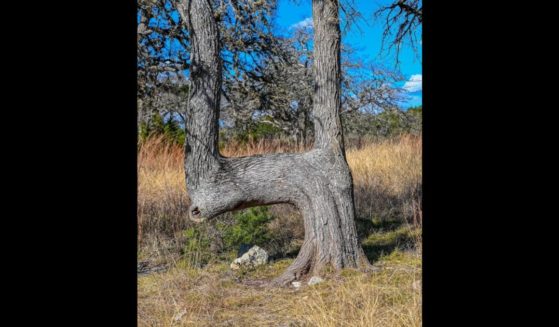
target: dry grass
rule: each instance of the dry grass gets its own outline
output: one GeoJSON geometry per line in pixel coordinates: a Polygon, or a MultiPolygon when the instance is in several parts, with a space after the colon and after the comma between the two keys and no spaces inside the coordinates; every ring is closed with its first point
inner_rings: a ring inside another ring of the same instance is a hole
{"type": "Polygon", "coordinates": [[[309,145],[300,144],[278,139],[267,140],[263,139],[256,141],[250,140],[245,143],[232,142],[227,144],[220,149],[221,154],[228,157],[235,157],[248,156],[257,154],[272,153],[302,152],[309,149],[309,145]]]}
{"type": "MultiPolygon", "coordinates": [[[[381,270],[368,275],[349,270],[343,272],[337,276],[327,276],[326,282],[313,286],[304,286],[298,290],[291,288],[259,288],[235,282],[235,277],[226,265],[214,265],[201,269],[190,269],[180,265],[168,272],[139,278],[138,285],[138,326],[329,326],[421,326],[421,287],[417,281],[421,279],[421,262],[416,253],[397,251],[379,261],[382,265],[381,270]]],[[[255,276],[266,277],[277,275],[285,269],[291,260],[282,260],[251,274],[255,276]]]]}
{"type": "Polygon", "coordinates": [[[162,137],[150,139],[140,146],[138,153],[138,205],[137,209],[138,229],[138,240],[141,250],[141,256],[154,258],[165,257],[177,252],[181,246],[175,236],[187,227],[188,223],[185,219],[189,201],[186,189],[183,163],[184,153],[181,147],[166,144],[162,137]]]}
{"type": "MultiPolygon", "coordinates": [[[[184,183],[183,152],[182,147],[166,145],[162,139],[152,138],[138,148],[138,208],[140,259],[170,262],[170,270],[138,277],[138,322],[140,326],[421,326],[421,291],[417,281],[421,279],[421,208],[419,200],[421,195],[421,138],[402,137],[398,139],[368,143],[359,148],[347,150],[347,159],[353,174],[358,224],[364,248],[369,258],[381,270],[367,275],[347,270],[337,276],[326,276],[326,282],[312,287],[303,286],[301,290],[266,288],[257,288],[239,282],[245,279],[269,278],[280,275],[293,259],[281,259],[257,270],[241,274],[230,271],[227,261],[214,260],[203,268],[192,268],[189,259],[179,253],[185,243],[183,232],[191,223],[185,219],[189,202],[184,183]]],[[[271,212],[278,218],[270,223],[269,227],[281,242],[290,241],[297,243],[303,236],[302,221],[296,210],[286,204],[271,207],[271,212]]],[[[276,152],[302,152],[306,148],[275,141],[228,145],[220,150],[224,156],[240,156],[276,152]]]]}
{"type": "Polygon", "coordinates": [[[354,190],[357,214],[360,219],[375,219],[386,220],[398,218],[417,223],[421,223],[421,209],[420,205],[422,173],[422,149],[421,138],[405,136],[400,138],[369,144],[359,149],[349,149],[346,154],[349,165],[351,169],[354,181],[354,190]]]}
{"type": "MultiPolygon", "coordinates": [[[[369,220],[373,219],[388,220],[397,219],[420,222],[421,216],[420,198],[421,194],[421,138],[405,136],[397,139],[366,144],[360,148],[347,150],[347,159],[353,175],[357,215],[359,219],[369,220]]],[[[188,205],[188,197],[186,191],[184,177],[184,153],[182,147],[166,145],[162,138],[151,138],[140,147],[138,157],[138,202],[139,240],[142,245],[146,235],[171,238],[188,226],[189,222],[185,219],[188,205]]],[[[301,145],[287,145],[279,141],[262,141],[245,144],[229,144],[220,150],[224,156],[244,156],[263,153],[286,152],[300,152],[306,149],[301,145]]]]}

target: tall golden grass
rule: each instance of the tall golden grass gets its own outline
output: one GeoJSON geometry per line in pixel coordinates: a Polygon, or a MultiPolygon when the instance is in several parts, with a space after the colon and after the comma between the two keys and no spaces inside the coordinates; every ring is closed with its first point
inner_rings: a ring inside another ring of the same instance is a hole
{"type": "MultiPolygon", "coordinates": [[[[353,176],[357,219],[400,219],[420,222],[421,212],[420,200],[421,194],[421,137],[403,136],[399,138],[376,142],[370,142],[357,149],[347,149],[346,155],[353,176]]],[[[153,137],[141,144],[138,153],[138,208],[139,240],[141,244],[147,235],[164,235],[172,238],[174,234],[181,231],[191,223],[185,218],[189,202],[185,186],[184,153],[182,146],[168,144],[163,137],[153,137]]],[[[233,157],[267,153],[290,152],[301,152],[308,148],[302,145],[291,145],[278,141],[261,141],[242,144],[228,144],[220,150],[223,155],[233,157]]]]}
{"type": "Polygon", "coordinates": [[[354,182],[354,193],[356,204],[357,217],[363,219],[378,219],[382,220],[398,218],[421,224],[421,207],[422,165],[422,148],[421,137],[403,136],[402,137],[368,144],[358,149],[350,149],[346,151],[347,160],[351,170],[354,182]]]}

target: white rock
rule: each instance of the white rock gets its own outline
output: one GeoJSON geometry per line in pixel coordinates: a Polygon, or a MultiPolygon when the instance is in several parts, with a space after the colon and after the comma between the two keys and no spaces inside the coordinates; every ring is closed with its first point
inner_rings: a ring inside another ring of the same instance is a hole
{"type": "Polygon", "coordinates": [[[298,288],[300,288],[302,284],[300,283],[302,282],[295,281],[291,283],[293,286],[293,287],[298,288]]]}
{"type": "Polygon", "coordinates": [[[231,269],[236,270],[242,267],[250,267],[250,268],[266,264],[268,260],[268,256],[267,252],[263,249],[257,246],[253,246],[252,248],[240,257],[234,260],[230,265],[231,269]]]}
{"type": "Polygon", "coordinates": [[[324,281],[321,277],[317,276],[313,276],[308,282],[309,287],[310,286],[318,284],[324,281]]]}

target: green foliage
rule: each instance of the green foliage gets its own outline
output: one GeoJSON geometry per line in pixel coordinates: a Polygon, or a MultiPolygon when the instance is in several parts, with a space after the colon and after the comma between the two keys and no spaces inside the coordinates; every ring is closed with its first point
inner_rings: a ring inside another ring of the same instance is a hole
{"type": "Polygon", "coordinates": [[[377,118],[377,130],[385,131],[382,133],[388,136],[397,135],[405,133],[412,133],[418,129],[418,122],[417,120],[418,116],[415,109],[413,112],[408,111],[391,110],[389,111],[385,111],[379,114],[377,118]]]}
{"type": "Polygon", "coordinates": [[[140,141],[145,141],[148,137],[157,136],[163,136],[170,143],[175,144],[184,145],[185,139],[185,130],[180,126],[179,122],[175,119],[170,118],[165,121],[161,115],[157,113],[154,113],[151,119],[147,122],[141,122],[139,130],[139,137],[140,141]]]}
{"type": "Polygon", "coordinates": [[[350,139],[362,137],[385,138],[389,138],[403,134],[410,134],[417,135],[421,133],[422,129],[422,107],[419,106],[403,110],[395,108],[383,111],[379,113],[366,113],[357,111],[342,115],[342,125],[346,139],[350,139]]]}
{"type": "Polygon", "coordinates": [[[271,237],[265,225],[274,218],[269,212],[267,207],[255,207],[239,212],[234,215],[235,221],[233,225],[228,227],[224,230],[224,241],[227,246],[231,248],[236,248],[242,244],[247,244],[263,246],[269,241],[271,237]]]}
{"type": "Polygon", "coordinates": [[[384,111],[378,115],[376,125],[377,130],[385,130],[384,134],[390,135],[394,135],[401,134],[406,129],[405,122],[400,115],[392,111],[384,111]]]}
{"type": "Polygon", "coordinates": [[[267,139],[279,137],[282,131],[281,129],[271,124],[271,118],[265,117],[259,121],[251,123],[248,127],[243,130],[239,130],[235,135],[235,137],[238,142],[245,143],[251,140],[255,141],[263,139],[267,139]]]}
{"type": "Polygon", "coordinates": [[[255,124],[250,132],[250,136],[256,139],[269,138],[276,136],[277,134],[281,132],[281,130],[277,127],[265,121],[269,121],[266,119],[262,121],[255,124]]]}
{"type": "Polygon", "coordinates": [[[203,228],[190,227],[185,230],[183,235],[185,236],[186,242],[182,253],[184,257],[188,262],[189,265],[193,267],[200,267],[208,263],[212,256],[210,249],[210,245],[211,243],[207,231],[203,228]]]}
{"type": "Polygon", "coordinates": [[[183,247],[181,253],[183,261],[187,266],[194,267],[202,267],[215,260],[231,260],[231,256],[236,252],[241,244],[246,244],[263,246],[267,244],[272,238],[266,224],[274,218],[268,211],[268,207],[255,207],[235,213],[228,219],[218,221],[214,224],[196,224],[184,230],[183,235],[183,247]]]}

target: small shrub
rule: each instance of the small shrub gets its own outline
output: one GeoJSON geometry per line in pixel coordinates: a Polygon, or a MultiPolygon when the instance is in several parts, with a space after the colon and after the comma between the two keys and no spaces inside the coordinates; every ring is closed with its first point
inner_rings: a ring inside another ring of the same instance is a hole
{"type": "MultiPolygon", "coordinates": [[[[235,221],[233,225],[224,230],[224,241],[227,247],[231,249],[237,248],[242,244],[246,244],[263,246],[269,241],[270,237],[266,224],[274,218],[269,212],[268,207],[254,207],[235,214],[234,217],[235,221]]],[[[223,230],[225,227],[221,226],[223,230]]]]}

